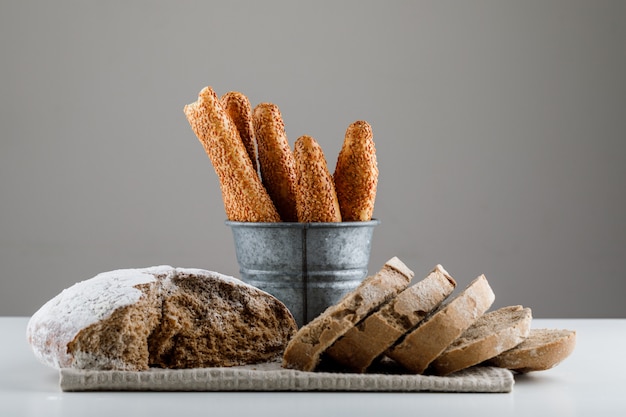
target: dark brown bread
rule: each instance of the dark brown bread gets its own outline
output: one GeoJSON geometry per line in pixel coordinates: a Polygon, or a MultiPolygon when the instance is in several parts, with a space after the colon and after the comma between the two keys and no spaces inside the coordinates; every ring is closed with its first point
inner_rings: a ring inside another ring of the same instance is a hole
{"type": "Polygon", "coordinates": [[[288,344],[283,357],[283,367],[307,371],[312,371],[317,367],[321,356],[333,343],[374,310],[395,296],[407,287],[413,277],[413,273],[405,264],[395,257],[385,263],[383,267],[376,275],[368,277],[354,290],[343,297],[340,302],[328,308],[312,321],[300,328],[288,344]]]}
{"type": "Polygon", "coordinates": [[[350,330],[330,347],[326,354],[337,363],[354,372],[365,372],[375,359],[381,355],[405,333],[422,320],[429,312],[435,308],[452,292],[456,285],[454,280],[441,265],[437,265],[429,275],[424,279],[404,290],[393,299],[350,330]]]}
{"type": "Polygon", "coordinates": [[[150,367],[181,368],[240,365],[274,360],[281,357],[288,341],[297,330],[295,321],[286,307],[273,296],[234,278],[209,271],[161,266],[149,268],[111,271],[74,285],[53,298],[32,316],[27,328],[27,336],[35,354],[45,364],[58,368],[144,370],[150,367]]]}
{"type": "Polygon", "coordinates": [[[493,302],[495,297],[484,275],[481,275],[451,301],[442,306],[418,325],[417,328],[408,333],[398,344],[388,350],[385,354],[412,372],[420,374],[424,372],[430,363],[439,355],[483,314],[487,311],[493,302]]]}
{"type": "Polygon", "coordinates": [[[438,357],[431,363],[430,368],[434,374],[446,375],[480,363],[522,343],[529,334],[532,318],[531,309],[520,306],[509,306],[484,314],[457,339],[438,357]]]}
{"type": "Polygon", "coordinates": [[[572,353],[576,344],[576,332],[571,330],[559,329],[531,329],[528,337],[521,343],[512,349],[505,352],[487,361],[486,365],[496,366],[510,369],[519,373],[523,373],[546,370],[558,365],[572,353]]]}

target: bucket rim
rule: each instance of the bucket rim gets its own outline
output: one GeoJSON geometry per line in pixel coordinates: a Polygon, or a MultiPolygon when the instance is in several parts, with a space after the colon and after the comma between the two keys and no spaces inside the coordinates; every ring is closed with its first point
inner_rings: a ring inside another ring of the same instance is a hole
{"type": "Polygon", "coordinates": [[[336,228],[373,227],[380,224],[381,220],[374,218],[368,221],[355,221],[333,222],[310,222],[306,223],[296,222],[245,222],[225,220],[225,225],[226,225],[232,228],[292,228],[297,229],[320,228],[336,228]]]}

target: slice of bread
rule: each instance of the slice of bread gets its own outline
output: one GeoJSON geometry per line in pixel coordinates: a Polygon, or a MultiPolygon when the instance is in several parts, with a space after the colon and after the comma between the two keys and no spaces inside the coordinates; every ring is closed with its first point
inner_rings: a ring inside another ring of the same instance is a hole
{"type": "Polygon", "coordinates": [[[354,327],[350,328],[346,334],[332,345],[326,353],[333,361],[353,372],[365,372],[372,362],[397,341],[401,336],[420,322],[430,311],[434,309],[454,290],[456,283],[441,265],[437,265],[427,277],[414,285],[406,289],[379,310],[371,315],[354,327]]]}
{"type": "Polygon", "coordinates": [[[419,374],[423,373],[431,362],[442,353],[445,349],[490,308],[494,300],[495,296],[484,275],[480,276],[474,280],[458,295],[451,301],[440,307],[411,331],[394,346],[385,352],[388,356],[410,371],[419,374]]]}
{"type": "Polygon", "coordinates": [[[531,329],[528,337],[521,343],[515,347],[485,362],[485,364],[509,369],[521,373],[525,373],[535,371],[547,370],[557,365],[565,359],[573,352],[576,342],[576,332],[571,330],[559,329],[531,329]]]}
{"type": "Polygon", "coordinates": [[[324,351],[351,328],[384,303],[394,297],[408,286],[414,274],[405,264],[395,257],[385,263],[383,267],[376,275],[368,277],[354,290],[346,295],[336,304],[328,308],[316,318],[298,330],[285,349],[283,360],[283,367],[306,371],[313,371],[317,366],[324,351]]]}
{"type": "Polygon", "coordinates": [[[484,314],[458,338],[438,357],[432,363],[429,368],[433,373],[443,376],[480,363],[514,347],[523,342],[529,333],[532,319],[532,314],[530,309],[518,305],[506,307],[484,314]]]}

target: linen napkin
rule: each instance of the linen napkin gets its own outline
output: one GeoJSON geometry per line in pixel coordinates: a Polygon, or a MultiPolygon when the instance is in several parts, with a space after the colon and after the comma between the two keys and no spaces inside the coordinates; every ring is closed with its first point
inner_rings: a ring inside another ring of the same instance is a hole
{"type": "Polygon", "coordinates": [[[64,369],[60,370],[60,386],[63,391],[358,391],[381,392],[488,392],[493,393],[510,392],[514,384],[513,372],[503,368],[480,366],[469,368],[444,377],[425,375],[367,373],[360,374],[325,372],[305,372],[281,368],[279,361],[260,364],[230,367],[181,369],[167,369],[155,368],[145,371],[107,371],[64,369]]]}

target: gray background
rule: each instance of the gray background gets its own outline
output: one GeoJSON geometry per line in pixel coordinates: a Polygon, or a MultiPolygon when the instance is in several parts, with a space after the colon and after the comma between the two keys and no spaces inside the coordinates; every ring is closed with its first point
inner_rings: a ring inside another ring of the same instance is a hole
{"type": "Polygon", "coordinates": [[[231,232],[223,223],[225,216],[215,172],[181,111],[208,84],[221,94],[233,89],[244,92],[254,105],[266,100],[280,106],[291,145],[303,133],[318,139],[333,170],[346,128],[353,121],[364,118],[373,126],[381,174],[375,216],[383,221],[375,233],[369,270],[376,270],[389,258],[397,255],[422,278],[437,263],[442,263],[463,287],[483,272],[496,292],[496,306],[523,304],[533,308],[535,317],[625,317],[626,225],[626,1],[474,1],[296,2],[0,1],[0,315],[29,315],[64,288],[106,270],[162,264],[204,268],[238,276],[231,232]]]}

